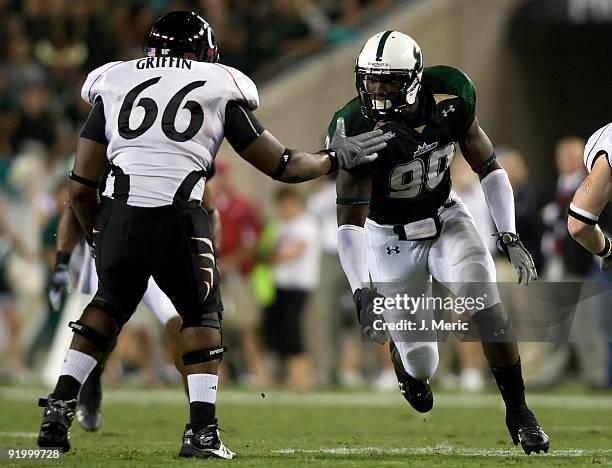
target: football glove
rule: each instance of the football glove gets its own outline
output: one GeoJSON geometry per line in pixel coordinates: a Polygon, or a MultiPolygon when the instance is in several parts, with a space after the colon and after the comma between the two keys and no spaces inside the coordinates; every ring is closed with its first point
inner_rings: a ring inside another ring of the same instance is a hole
{"type": "Polygon", "coordinates": [[[520,240],[517,234],[509,232],[501,232],[496,234],[498,247],[507,257],[516,271],[518,276],[518,283],[523,283],[527,285],[532,281],[537,280],[537,272],[531,255],[520,240]]]}
{"type": "MultiPolygon", "coordinates": [[[[376,130],[349,137],[346,134],[344,118],[341,117],[337,119],[336,130],[330,142],[328,152],[331,158],[336,158],[338,169],[350,169],[360,165],[369,163],[375,160],[378,156],[377,152],[385,148],[387,137],[383,134],[382,130],[376,130]]],[[[336,166],[332,161],[332,167],[336,166]]]]}
{"type": "Polygon", "coordinates": [[[72,279],[70,274],[68,264],[71,255],[67,252],[57,252],[56,265],[53,273],[51,277],[51,283],[49,291],[49,298],[52,308],[57,312],[59,311],[61,306],[62,294],[65,292],[71,292],[72,287],[72,279]]]}
{"type": "Polygon", "coordinates": [[[358,288],[353,295],[353,300],[356,306],[357,316],[359,322],[365,335],[371,340],[383,345],[385,344],[387,337],[385,332],[374,328],[374,321],[381,319],[381,315],[374,313],[374,300],[377,298],[384,298],[384,296],[377,291],[376,288],[358,288]]]}

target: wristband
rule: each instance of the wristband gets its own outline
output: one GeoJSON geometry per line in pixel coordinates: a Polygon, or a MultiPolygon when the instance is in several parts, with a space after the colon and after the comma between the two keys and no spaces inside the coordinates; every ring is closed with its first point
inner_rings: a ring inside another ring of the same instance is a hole
{"type": "Polygon", "coordinates": [[[336,153],[336,151],[332,149],[325,149],[327,150],[322,150],[328,155],[330,162],[330,168],[326,174],[331,174],[337,172],[339,168],[339,164],[338,159],[336,153]]]}
{"type": "Polygon", "coordinates": [[[58,251],[56,254],[56,267],[60,265],[68,265],[71,256],[71,252],[65,251],[58,251]]]}
{"type": "Polygon", "coordinates": [[[604,236],[605,241],[604,244],[604,248],[599,252],[594,255],[596,255],[600,257],[605,258],[609,257],[612,253],[612,243],[609,237],[608,236],[604,236]]]}
{"type": "Polygon", "coordinates": [[[274,172],[271,175],[272,179],[277,180],[281,178],[288,164],[292,154],[290,149],[286,148],[283,153],[280,160],[278,165],[274,172]]]}

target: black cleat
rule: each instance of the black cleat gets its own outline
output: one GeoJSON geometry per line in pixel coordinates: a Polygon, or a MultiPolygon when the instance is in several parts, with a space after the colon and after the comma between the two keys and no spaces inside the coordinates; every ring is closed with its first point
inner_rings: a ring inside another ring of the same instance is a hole
{"type": "Polygon", "coordinates": [[[76,412],[77,421],[84,430],[90,432],[94,432],[100,429],[102,421],[101,416],[101,404],[102,396],[101,377],[100,372],[92,371],[80,390],[79,401],[76,412]]]}
{"type": "Polygon", "coordinates": [[[394,342],[390,340],[390,348],[391,358],[397,379],[400,391],[405,398],[415,410],[422,413],[426,413],[432,409],[434,400],[428,380],[423,381],[415,379],[406,372],[404,368],[400,357],[394,342]]]}
{"type": "Polygon", "coordinates": [[[548,436],[540,426],[532,412],[526,407],[511,412],[507,412],[506,419],[506,424],[515,446],[520,443],[525,453],[529,455],[534,452],[539,454],[542,450],[544,453],[548,452],[550,440],[548,436]]]}
{"type": "Polygon", "coordinates": [[[205,459],[212,458],[233,459],[236,454],[226,448],[220,440],[216,422],[215,423],[198,429],[189,424],[186,424],[183,439],[183,443],[178,457],[193,457],[205,459]]]}
{"type": "Polygon", "coordinates": [[[50,394],[47,399],[39,399],[38,406],[44,407],[42,423],[37,442],[39,447],[46,447],[61,448],[64,453],[70,450],[70,428],[76,405],[76,399],[64,400],[54,399],[50,394]]]}

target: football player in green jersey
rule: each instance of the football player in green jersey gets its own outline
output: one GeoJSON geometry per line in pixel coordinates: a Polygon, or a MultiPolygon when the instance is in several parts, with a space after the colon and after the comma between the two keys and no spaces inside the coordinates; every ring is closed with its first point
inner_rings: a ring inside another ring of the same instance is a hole
{"type": "MultiPolygon", "coordinates": [[[[473,84],[462,71],[446,66],[424,67],[421,49],[412,38],[396,30],[377,33],[366,42],[357,59],[356,68],[357,96],[336,113],[329,128],[330,138],[338,128],[350,136],[380,127],[387,137],[387,146],[375,161],[354,170],[341,170],[337,182],[338,240],[340,259],[353,291],[359,319],[365,333],[373,340],[384,343],[387,337],[374,323],[378,316],[371,311],[374,301],[397,291],[397,283],[413,294],[424,294],[433,281],[442,284],[458,298],[480,297],[483,305],[472,313],[471,318],[478,328],[483,348],[506,406],[506,425],[515,444],[521,443],[526,454],[548,450],[549,439],[526,404],[519,353],[510,324],[500,302],[493,259],[480,237],[470,213],[457,195],[452,192],[449,168],[458,144],[464,157],[479,176],[486,200],[498,231],[498,242],[517,272],[519,283],[528,283],[538,277],[532,260],[516,233],[513,194],[507,175],[496,159],[492,144],[480,126],[475,111],[476,96],[473,84]]],[[[424,413],[433,407],[433,398],[428,380],[439,364],[435,330],[424,338],[411,339],[389,328],[392,359],[402,394],[415,409],[424,413]]],[[[402,315],[396,306],[394,311],[383,312],[386,321],[395,320],[402,315]]]]}

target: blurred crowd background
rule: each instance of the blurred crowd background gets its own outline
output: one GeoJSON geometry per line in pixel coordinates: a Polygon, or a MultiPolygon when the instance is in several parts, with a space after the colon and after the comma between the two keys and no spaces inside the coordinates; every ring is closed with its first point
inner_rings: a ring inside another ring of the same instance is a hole
{"type": "MultiPolygon", "coordinates": [[[[344,50],[353,57],[372,27],[384,25],[400,11],[408,16],[434,4],[455,15],[467,17],[479,1],[321,0],[78,0],[0,0],[0,115],[0,382],[37,382],[46,365],[62,314],[52,310],[47,298],[48,284],[55,260],[55,234],[59,213],[67,198],[67,173],[71,165],[77,136],[90,108],[80,99],[80,87],[87,73],[105,62],[141,57],[143,40],[152,21],[166,10],[197,9],[214,27],[223,62],[248,74],[265,90],[275,87],[281,77],[305,72],[318,61],[330,60],[330,50],[344,50]]],[[[267,189],[254,193],[241,165],[224,150],[217,161],[217,172],[210,184],[223,226],[220,260],[225,317],[225,339],[230,349],[223,361],[222,379],[243,386],[309,389],[336,386],[396,389],[396,383],[386,348],[361,341],[352,299],[337,256],[334,179],[324,178],[300,188],[265,182],[267,189]]],[[[597,271],[595,260],[570,238],[565,227],[567,206],[584,175],[582,152],[586,137],[611,119],[599,109],[603,91],[586,98],[587,77],[602,73],[598,63],[591,63],[589,72],[574,73],[569,63],[566,73],[574,85],[559,89],[545,103],[550,114],[575,104],[580,93],[583,116],[591,104],[598,109],[578,125],[574,111],[564,124],[560,113],[555,122],[545,120],[540,101],[528,114],[544,128],[533,142],[516,136],[522,125],[493,124],[492,131],[502,165],[507,169],[514,189],[518,230],[545,281],[611,281],[597,271]]],[[[568,343],[521,343],[526,379],[530,387],[550,388],[571,378],[590,388],[612,388],[612,333],[604,315],[610,309],[604,300],[580,318],[582,339],[568,343]]],[[[107,383],[143,382],[149,385],[176,384],[180,379],[172,367],[164,331],[143,306],[125,328],[105,376],[107,383]]],[[[437,385],[477,392],[491,384],[479,343],[444,343],[437,385]]],[[[459,155],[453,163],[453,185],[474,214],[484,239],[497,259],[499,281],[514,281],[514,274],[497,252],[491,236],[494,229],[477,178],[459,155]]],[[[508,29],[506,45],[521,54],[536,22],[558,25],[559,13],[547,0],[502,0],[508,29]]],[[[560,0],[571,19],[577,16],[579,28],[593,27],[596,37],[612,37],[612,0],[560,0]]],[[[475,80],[489,98],[484,111],[489,121],[515,114],[503,94],[513,87],[512,77],[491,73],[495,80],[475,80]]],[[[463,32],[447,25],[440,29],[445,40],[439,47],[452,51],[463,32]]],[[[321,137],[308,146],[315,147],[323,141],[326,120],[307,130],[321,137]]],[[[531,57],[514,61],[517,70],[528,70],[531,57]]],[[[449,64],[471,66],[473,54],[449,64]]],[[[508,307],[529,308],[518,296],[508,307]]],[[[73,258],[75,282],[80,264],[78,251],[73,258]]],[[[319,88],[333,77],[318,76],[319,88]]],[[[346,80],[346,95],[351,95],[351,80],[346,80]]],[[[569,49],[579,55],[583,46],[577,45],[569,49]]],[[[331,102],[331,109],[340,107],[345,101],[331,102]]],[[[423,54],[442,55],[430,47],[423,54]]],[[[542,89],[541,78],[532,88],[542,89]]],[[[539,64],[534,76],[547,66],[539,64]]]]}

